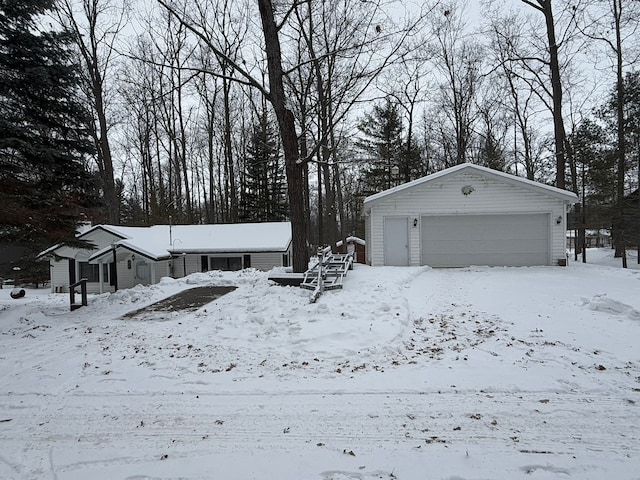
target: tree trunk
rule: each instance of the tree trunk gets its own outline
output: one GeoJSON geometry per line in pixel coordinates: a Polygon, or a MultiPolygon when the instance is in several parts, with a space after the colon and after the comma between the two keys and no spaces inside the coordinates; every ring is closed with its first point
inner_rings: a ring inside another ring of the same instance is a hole
{"type": "MultiPolygon", "coordinates": [[[[225,190],[229,207],[229,220],[232,224],[238,221],[238,199],[232,144],[232,134],[230,104],[230,81],[225,78],[223,82],[224,123],[224,146],[225,168],[225,190]]],[[[222,71],[228,76],[225,66],[222,71]]]]}
{"type": "Polygon", "coordinates": [[[563,189],[565,188],[565,135],[564,124],[562,114],[562,88],[558,52],[558,47],[555,32],[554,20],[551,0],[544,0],[542,3],[546,26],[550,59],[550,70],[553,100],[553,114],[556,164],[556,187],[563,189]]]}
{"type": "Polygon", "coordinates": [[[622,10],[621,0],[613,0],[613,9],[616,32],[617,76],[617,100],[616,104],[617,122],[618,157],[617,172],[617,193],[616,213],[614,217],[618,227],[613,230],[617,232],[615,257],[621,257],[623,269],[627,267],[626,244],[624,218],[624,193],[625,171],[625,149],[624,126],[624,114],[625,92],[623,69],[621,27],[620,23],[622,10]]]}
{"type": "MultiPolygon", "coordinates": [[[[305,236],[308,242],[312,238],[310,228],[311,224],[311,220],[310,216],[311,212],[309,182],[309,163],[304,161],[303,182],[303,188],[304,206],[306,227],[305,236]]],[[[307,158],[308,154],[307,138],[305,133],[303,133],[300,139],[299,148],[301,158],[307,158]]],[[[302,131],[306,132],[306,110],[302,109],[301,114],[302,131]]]]}
{"type": "Polygon", "coordinates": [[[287,179],[288,195],[292,228],[293,264],[293,272],[303,272],[307,269],[308,261],[307,248],[305,235],[306,227],[304,207],[304,198],[303,167],[302,163],[298,163],[299,155],[295,126],[295,119],[293,113],[287,108],[284,88],[281,49],[271,0],[258,0],[263,29],[269,74],[270,100],[277,117],[284,154],[287,179]]]}
{"type": "Polygon", "coordinates": [[[118,200],[116,196],[112,156],[108,136],[108,127],[105,110],[102,99],[102,88],[95,85],[94,81],[95,110],[98,120],[98,158],[102,166],[104,194],[107,206],[107,213],[108,221],[113,224],[118,225],[120,217],[118,200]]]}

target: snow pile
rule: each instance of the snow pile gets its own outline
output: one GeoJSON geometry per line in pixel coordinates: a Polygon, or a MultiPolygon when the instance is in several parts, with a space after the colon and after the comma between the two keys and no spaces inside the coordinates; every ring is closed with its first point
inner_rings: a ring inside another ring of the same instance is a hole
{"type": "Polygon", "coordinates": [[[633,320],[640,320],[640,312],[627,304],[608,298],[606,294],[598,294],[589,299],[583,299],[583,304],[587,306],[591,310],[619,316],[624,316],[633,320]]]}

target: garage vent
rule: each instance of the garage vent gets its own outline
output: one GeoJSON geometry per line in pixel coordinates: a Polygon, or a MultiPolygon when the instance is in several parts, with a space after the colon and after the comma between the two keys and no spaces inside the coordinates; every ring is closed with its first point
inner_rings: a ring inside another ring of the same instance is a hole
{"type": "Polygon", "coordinates": [[[461,192],[466,196],[470,195],[471,193],[475,191],[475,189],[473,186],[469,185],[466,185],[461,188],[461,192]]]}

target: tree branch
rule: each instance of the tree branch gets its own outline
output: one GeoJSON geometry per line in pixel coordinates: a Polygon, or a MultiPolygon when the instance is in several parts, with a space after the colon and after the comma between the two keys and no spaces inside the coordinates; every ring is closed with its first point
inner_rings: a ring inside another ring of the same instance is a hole
{"type": "Polygon", "coordinates": [[[270,92],[250,74],[236,62],[228,56],[221,52],[200,29],[185,20],[184,16],[180,14],[164,0],[157,0],[159,4],[163,6],[178,22],[194,34],[208,46],[212,50],[215,55],[226,62],[245,79],[242,83],[237,77],[229,77],[229,79],[235,82],[251,86],[259,90],[267,99],[271,98],[270,92]]]}

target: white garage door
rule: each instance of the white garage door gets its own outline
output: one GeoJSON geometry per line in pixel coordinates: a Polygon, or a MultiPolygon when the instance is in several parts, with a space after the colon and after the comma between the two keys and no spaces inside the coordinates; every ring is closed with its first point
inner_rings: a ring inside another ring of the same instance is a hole
{"type": "Polygon", "coordinates": [[[549,265],[550,259],[549,214],[524,214],[522,215],[477,215],[431,216],[422,217],[421,232],[422,264],[437,267],[459,267],[472,265],[513,266],[549,265]]]}

